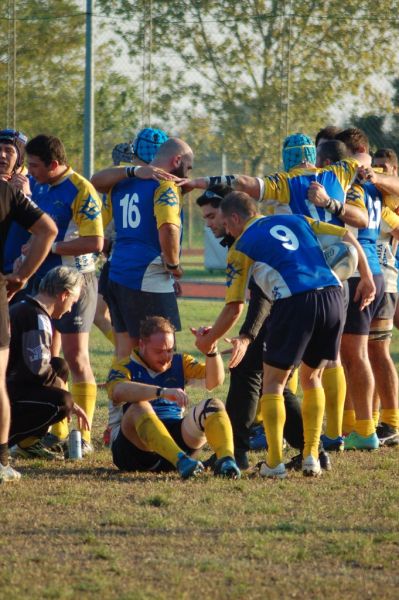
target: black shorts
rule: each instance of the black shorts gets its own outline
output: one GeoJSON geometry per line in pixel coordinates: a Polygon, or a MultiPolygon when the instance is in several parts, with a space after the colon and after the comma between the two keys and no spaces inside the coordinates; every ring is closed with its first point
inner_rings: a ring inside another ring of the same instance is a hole
{"type": "Polygon", "coordinates": [[[337,360],[344,319],[343,297],[342,288],[338,287],[331,287],[299,294],[277,301],[273,304],[267,323],[264,346],[263,357],[264,363],[276,368],[287,370],[293,365],[298,366],[302,361],[311,368],[317,368],[323,360],[337,360]]]}
{"type": "Polygon", "coordinates": [[[385,292],[382,300],[378,307],[373,319],[392,320],[395,314],[397,304],[398,300],[398,292],[385,292]]]}
{"type": "Polygon", "coordinates": [[[0,349],[4,349],[9,347],[10,339],[10,330],[9,311],[7,299],[6,285],[2,275],[0,273],[0,349]]]}
{"type": "Polygon", "coordinates": [[[166,293],[157,293],[134,290],[110,280],[108,281],[108,293],[107,297],[113,326],[117,333],[122,333],[127,332],[130,337],[139,337],[140,323],[148,317],[155,316],[160,316],[169,319],[177,331],[181,331],[181,326],[176,295],[174,292],[166,293]]]}
{"type": "Polygon", "coordinates": [[[82,288],[81,294],[77,302],[72,306],[72,310],[60,318],[62,319],[53,320],[54,326],[60,333],[86,333],[90,332],[94,319],[97,302],[97,278],[95,272],[91,272],[82,274],[84,278],[84,284],[82,288]]]}
{"type": "Polygon", "coordinates": [[[385,287],[383,275],[374,275],[373,277],[376,287],[376,291],[375,300],[362,310],[359,309],[360,301],[354,302],[353,300],[360,278],[358,277],[353,277],[348,280],[349,287],[350,301],[348,306],[344,331],[345,334],[363,335],[368,335],[370,331],[370,326],[372,321],[376,316],[380,307],[384,300],[385,287]]]}
{"type": "MultiPolygon", "coordinates": [[[[152,452],[147,452],[139,449],[125,437],[121,428],[118,434],[112,445],[113,462],[117,468],[123,471],[140,471],[167,472],[176,469],[169,461],[157,454],[152,452]]],[[[189,455],[195,451],[186,445],[182,437],[181,430],[182,419],[177,420],[163,421],[163,423],[174,440],[181,449],[189,455]]]]}

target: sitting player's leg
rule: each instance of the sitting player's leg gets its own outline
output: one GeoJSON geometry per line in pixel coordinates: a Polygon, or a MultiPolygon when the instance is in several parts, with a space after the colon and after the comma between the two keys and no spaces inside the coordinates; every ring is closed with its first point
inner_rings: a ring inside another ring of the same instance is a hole
{"type": "MultiPolygon", "coordinates": [[[[160,456],[176,467],[182,477],[186,478],[199,472],[202,470],[202,464],[196,460],[190,459],[182,448],[176,443],[163,422],[158,418],[149,402],[138,402],[130,405],[122,418],[121,431],[125,439],[129,441],[133,446],[133,450],[138,448],[140,456],[144,453],[155,453],[153,459],[144,456],[141,464],[136,462],[136,466],[126,470],[153,470],[160,456]],[[148,460],[154,464],[152,469],[148,460]]],[[[114,445],[112,446],[113,452],[115,451],[114,445]]],[[[126,469],[126,465],[122,468],[126,469]]]]}
{"type": "Polygon", "coordinates": [[[215,475],[223,475],[234,478],[239,478],[240,472],[234,458],[234,448],[232,427],[223,402],[215,398],[210,398],[201,402],[197,405],[189,410],[182,422],[182,436],[186,444],[193,449],[200,449],[207,441],[215,453],[217,458],[214,469],[215,475]]]}

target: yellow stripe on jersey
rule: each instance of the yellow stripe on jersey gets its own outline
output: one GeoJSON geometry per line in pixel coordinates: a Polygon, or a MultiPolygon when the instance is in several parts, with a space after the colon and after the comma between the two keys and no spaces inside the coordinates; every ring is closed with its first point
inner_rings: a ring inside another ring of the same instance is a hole
{"type": "Polygon", "coordinates": [[[119,359],[115,357],[113,360],[110,372],[109,372],[106,384],[107,393],[109,398],[112,399],[113,392],[114,388],[117,384],[122,382],[131,381],[131,374],[129,370],[126,366],[130,361],[130,357],[119,358],[119,359]]]}
{"type": "Polygon", "coordinates": [[[234,244],[228,251],[226,273],[226,285],[227,287],[225,300],[226,304],[233,302],[245,302],[246,289],[251,267],[255,261],[236,249],[234,244]]]}
{"type": "Polygon", "coordinates": [[[315,234],[318,235],[331,235],[339,237],[343,237],[346,233],[346,228],[320,221],[317,221],[309,217],[305,216],[304,218],[307,220],[315,234]]]}
{"type": "Polygon", "coordinates": [[[387,206],[382,207],[381,220],[381,231],[384,233],[388,233],[397,228],[399,228],[399,216],[392,210],[387,206]]]}
{"type": "Polygon", "coordinates": [[[104,234],[102,217],[101,213],[102,209],[102,202],[97,192],[91,183],[77,173],[73,172],[69,179],[77,189],[78,192],[71,206],[73,214],[73,218],[78,230],[79,237],[92,236],[98,236],[103,237],[104,234]]]}
{"type": "Polygon", "coordinates": [[[181,226],[182,193],[180,188],[173,182],[164,180],[160,182],[159,187],[155,190],[154,197],[154,212],[158,230],[163,224],[168,223],[173,224],[179,227],[181,226]]]}

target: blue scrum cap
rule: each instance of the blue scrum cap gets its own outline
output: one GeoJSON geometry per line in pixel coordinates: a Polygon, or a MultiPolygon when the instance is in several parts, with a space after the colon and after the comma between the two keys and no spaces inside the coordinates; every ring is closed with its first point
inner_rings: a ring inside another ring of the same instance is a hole
{"type": "Polygon", "coordinates": [[[296,133],[286,137],[283,143],[283,149],[282,153],[284,168],[287,171],[299,164],[306,161],[315,165],[316,157],[316,148],[313,140],[304,134],[300,133],[296,133]]]}
{"type": "Polygon", "coordinates": [[[140,130],[133,142],[133,151],[135,156],[145,162],[150,163],[154,158],[160,146],[168,140],[168,135],[163,130],[151,128],[145,128],[140,130]]]}

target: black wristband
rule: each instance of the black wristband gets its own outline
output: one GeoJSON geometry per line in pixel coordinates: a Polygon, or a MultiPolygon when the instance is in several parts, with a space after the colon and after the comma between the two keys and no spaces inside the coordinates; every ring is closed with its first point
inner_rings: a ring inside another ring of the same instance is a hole
{"type": "Polygon", "coordinates": [[[172,271],[178,269],[180,265],[179,263],[173,265],[166,263],[166,267],[167,269],[172,271]]]}
{"type": "Polygon", "coordinates": [[[162,393],[164,389],[163,387],[158,387],[156,391],[156,398],[160,398],[162,395],[162,393]]]}
{"type": "Polygon", "coordinates": [[[126,177],[130,178],[134,178],[135,176],[135,166],[129,166],[125,168],[126,177]]]}
{"type": "Polygon", "coordinates": [[[219,355],[219,351],[216,351],[208,353],[207,352],[206,357],[215,357],[215,356],[219,355]]]}

